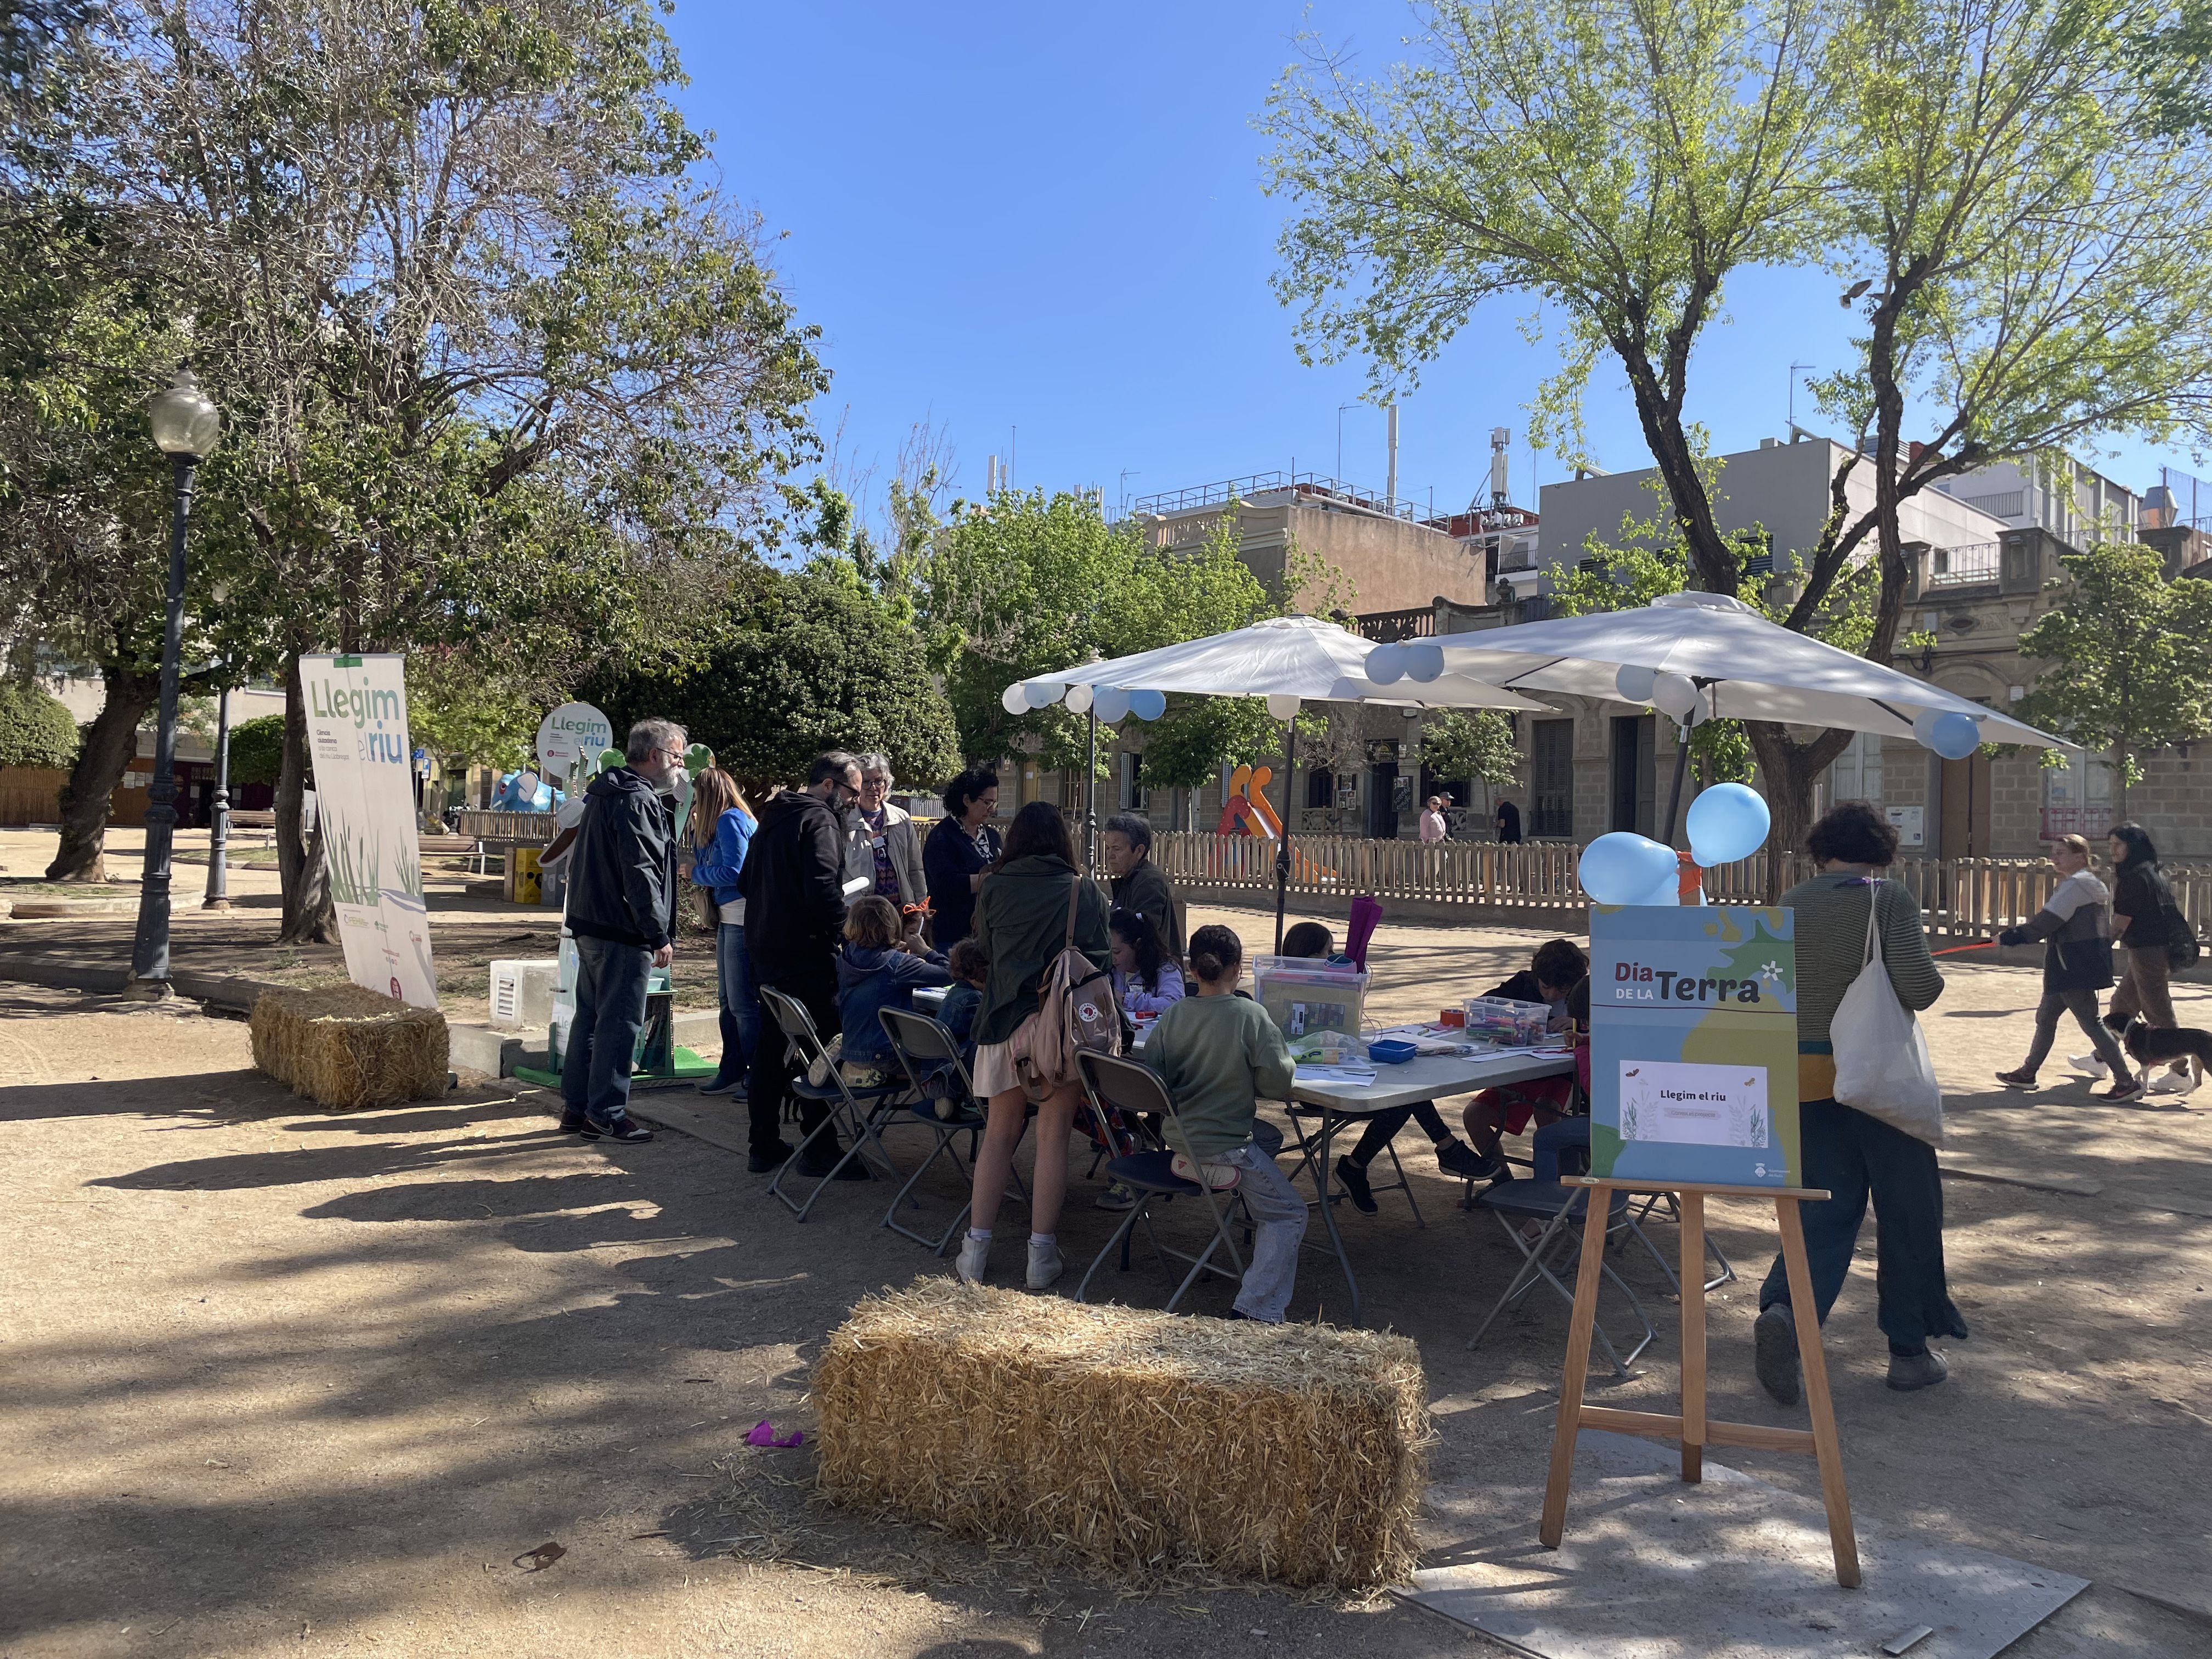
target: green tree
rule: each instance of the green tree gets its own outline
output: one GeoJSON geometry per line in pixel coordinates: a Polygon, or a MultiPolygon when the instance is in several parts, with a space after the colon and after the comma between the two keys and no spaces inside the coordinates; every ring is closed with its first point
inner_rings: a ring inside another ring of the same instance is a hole
{"type": "Polygon", "coordinates": [[[273,714],[242,721],[231,729],[229,739],[229,784],[233,787],[246,785],[273,786],[278,781],[283,763],[284,715],[273,714]]]}
{"type": "MultiPolygon", "coordinates": [[[[1034,749],[1045,767],[1080,769],[1086,759],[1086,720],[1060,704],[1014,715],[1000,701],[1006,686],[1017,680],[1240,628],[1283,608],[1237,556],[1233,507],[1200,545],[1188,549],[1157,549],[1133,520],[1109,525],[1095,499],[1081,495],[1006,492],[985,503],[962,507],[938,533],[916,578],[921,626],[933,669],[942,677],[958,728],[960,751],[971,760],[994,760],[1034,749]]],[[[1189,722],[1169,746],[1194,753],[1206,735],[1227,732],[1223,716],[1198,709],[1201,698],[1178,704],[1147,738],[1147,750],[1179,724],[1189,722]]]]}
{"type": "MultiPolygon", "coordinates": [[[[160,269],[195,301],[191,350],[228,423],[224,446],[202,471],[192,611],[210,620],[207,656],[284,677],[291,705],[278,818],[287,938],[326,937],[331,918],[319,852],[295,827],[307,761],[296,660],[311,651],[458,647],[489,679],[525,671],[573,674],[615,653],[649,663],[694,660],[733,571],[783,532],[773,479],[815,453],[805,409],[827,380],[765,263],[759,224],[705,183],[706,148],[669,101],[681,73],[650,0],[526,0],[495,8],[416,0],[370,11],[329,0],[253,0],[241,7],[125,0],[110,32],[79,58],[100,121],[66,129],[49,191],[143,237],[160,269]]],[[[108,430],[133,422],[143,380],[127,400],[103,400],[108,430]]],[[[159,542],[143,534],[119,542],[151,561],[159,542]]]]}
{"type": "Polygon", "coordinates": [[[1522,757],[1512,719],[1498,710],[1445,710],[1429,714],[1421,731],[1420,757],[1424,769],[1445,779],[1468,778],[1484,786],[1486,815],[1490,811],[1490,792],[1498,786],[1515,783],[1520,776],[1522,757]]]}
{"type": "Polygon", "coordinates": [[[811,757],[830,747],[887,752],[899,777],[924,787],[939,786],[961,762],[951,711],[932,676],[920,641],[848,561],[833,555],[793,571],[763,566],[746,574],[721,623],[724,632],[698,666],[658,673],[606,674],[582,688],[621,731],[635,720],[658,715],[679,721],[750,790],[797,781],[811,757]]]}
{"type": "Polygon", "coordinates": [[[15,681],[0,679],[0,766],[55,769],[70,765],[80,744],[77,726],[64,705],[39,687],[15,681]]]}
{"type": "Polygon", "coordinates": [[[2126,788],[2142,777],[2142,757],[2160,748],[2201,740],[2212,732],[2212,580],[2166,578],[2159,554],[2136,544],[2101,544],[2061,558],[2070,580],[2055,605],[2020,638],[2021,655],[2048,664],[2016,712],[2028,720],[2090,750],[2108,753],[2120,777],[2119,817],[2127,817],[2126,788]]]}

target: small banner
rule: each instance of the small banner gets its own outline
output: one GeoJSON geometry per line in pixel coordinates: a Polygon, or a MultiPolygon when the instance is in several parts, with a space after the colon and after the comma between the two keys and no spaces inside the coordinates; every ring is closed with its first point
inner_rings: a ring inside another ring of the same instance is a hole
{"type": "Polygon", "coordinates": [[[349,975],[356,983],[422,1008],[437,1007],[434,973],[422,890],[402,656],[319,655],[301,657],[300,667],[325,860],[349,975]]]}
{"type": "Polygon", "coordinates": [[[1596,1176],[1673,1182],[1786,1186],[1800,1185],[1794,915],[1788,908],[1756,907],[1593,907],[1590,913],[1592,1168],[1596,1176]]]}

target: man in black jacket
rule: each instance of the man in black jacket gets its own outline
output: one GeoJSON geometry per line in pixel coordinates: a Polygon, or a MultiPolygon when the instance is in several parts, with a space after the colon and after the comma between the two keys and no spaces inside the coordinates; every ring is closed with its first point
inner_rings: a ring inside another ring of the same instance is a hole
{"type": "MultiPolygon", "coordinates": [[[[739,879],[745,903],[747,950],[756,984],[781,991],[805,1006],[823,1039],[840,1030],[835,969],[847,909],[845,866],[848,815],[859,799],[860,772],[854,755],[836,750],[818,756],[810,766],[805,788],[776,795],[763,805],[739,879]]],[[[792,1155],[793,1147],[781,1138],[780,1121],[788,1091],[790,1062],[786,1043],[763,1007],[763,1040],[757,1043],[749,1084],[750,1170],[771,1171],[792,1155]]],[[[800,1168],[810,1175],[825,1175],[842,1154],[833,1131],[816,1139],[800,1168]]],[[[802,1103],[802,1128],[810,1135],[829,1114],[823,1102],[802,1103]]],[[[867,1173],[857,1159],[845,1167],[845,1178],[865,1179],[867,1173]]]]}
{"type": "Polygon", "coordinates": [[[571,864],[566,919],[578,951],[575,1012],[562,1062],[563,1131],[629,1142],[650,1141],[653,1132],[626,1116],[635,1044],[645,1019],[650,971],[672,959],[676,888],[672,828],[660,796],[681,766],[686,733],[665,720],[645,720],[630,728],[623,765],[603,772],[589,787],[571,864]]]}

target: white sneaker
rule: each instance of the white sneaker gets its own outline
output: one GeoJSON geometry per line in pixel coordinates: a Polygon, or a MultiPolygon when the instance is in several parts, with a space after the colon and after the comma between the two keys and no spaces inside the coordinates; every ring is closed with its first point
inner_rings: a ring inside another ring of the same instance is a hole
{"type": "Polygon", "coordinates": [[[2090,1054],[2068,1056],[2068,1063],[2075,1071],[2095,1079],[2102,1079],[2109,1075],[2109,1066],[2100,1055],[2090,1054]]]}
{"type": "Polygon", "coordinates": [[[980,1285],[985,1282],[991,1243],[989,1239],[963,1238],[956,1265],[957,1276],[964,1283],[980,1285]]]}
{"type": "Polygon", "coordinates": [[[1040,1291],[1049,1287],[1062,1273],[1064,1267],[1063,1257],[1056,1242],[1031,1240],[1029,1245],[1027,1278],[1028,1289],[1040,1291]]]}
{"type": "Polygon", "coordinates": [[[2195,1085],[2188,1073],[2168,1070],[2146,1081],[2143,1091],[2144,1094],[2168,1094],[2185,1095],[2191,1092],[2195,1085]]]}

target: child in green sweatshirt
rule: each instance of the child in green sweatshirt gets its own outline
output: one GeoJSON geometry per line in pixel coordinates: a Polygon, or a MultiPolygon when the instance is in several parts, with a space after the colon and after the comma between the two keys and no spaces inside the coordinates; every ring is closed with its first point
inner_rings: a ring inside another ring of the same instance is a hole
{"type": "Polygon", "coordinates": [[[1188,952],[1199,988],[1161,1013],[1142,1050],[1143,1061],[1160,1076],[1176,1106],[1176,1122],[1168,1130],[1177,1175],[1240,1196],[1255,1226],[1252,1253],[1231,1316],[1281,1323],[1293,1290],[1297,1254],[1306,1225],[1307,1206],[1270,1156],[1254,1143],[1252,1133],[1258,1095],[1286,1096],[1295,1067],[1281,1034],[1260,1005],[1234,994],[1243,976],[1243,943],[1231,929],[1214,924],[1193,933],[1188,952]]]}

